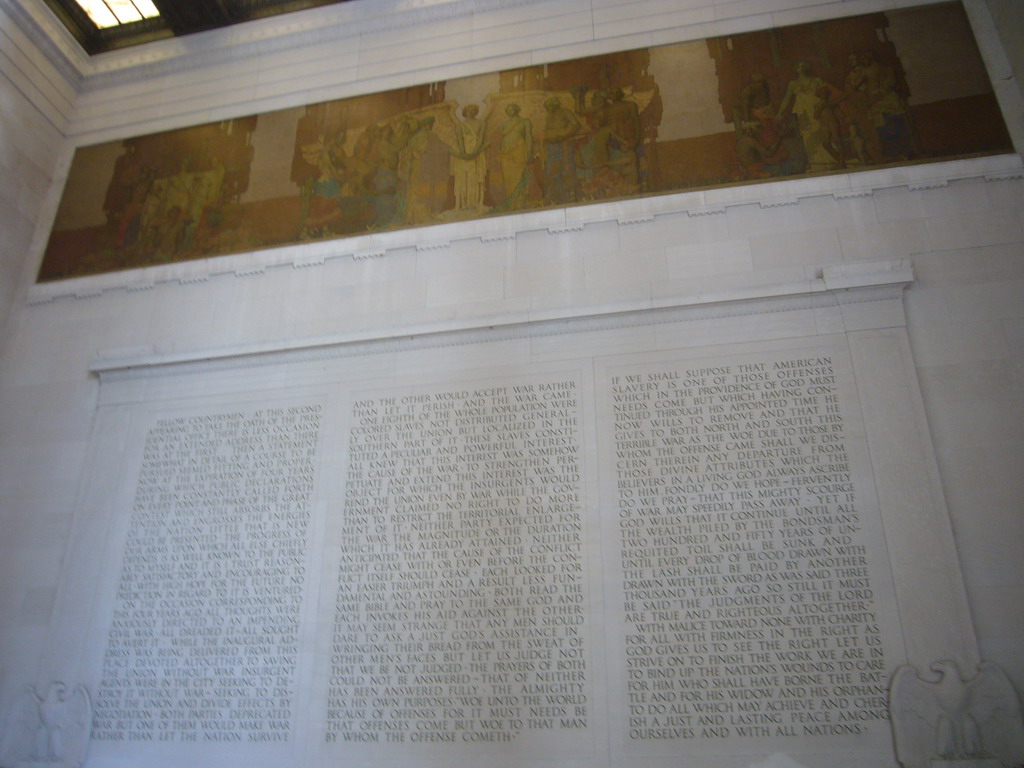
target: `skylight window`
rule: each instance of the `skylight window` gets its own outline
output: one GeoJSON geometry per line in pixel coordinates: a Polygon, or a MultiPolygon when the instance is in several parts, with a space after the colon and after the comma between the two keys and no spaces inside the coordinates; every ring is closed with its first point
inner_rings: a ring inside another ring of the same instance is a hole
{"type": "MultiPolygon", "coordinates": [[[[169,38],[213,29],[268,16],[338,3],[346,0],[43,0],[90,55],[169,38]]],[[[8,0],[0,0],[1,9],[8,0]]],[[[24,2],[37,2],[41,0],[20,0],[24,2]]]]}
{"type": "Polygon", "coordinates": [[[151,0],[75,0],[99,29],[108,28],[159,16],[159,12],[151,0]]]}

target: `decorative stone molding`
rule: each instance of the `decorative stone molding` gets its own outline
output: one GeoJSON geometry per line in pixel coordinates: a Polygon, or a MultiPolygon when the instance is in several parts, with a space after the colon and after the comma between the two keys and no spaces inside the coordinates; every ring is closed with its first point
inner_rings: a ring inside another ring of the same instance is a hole
{"type": "Polygon", "coordinates": [[[5,12],[34,45],[38,47],[45,58],[60,74],[70,86],[76,90],[80,89],[90,64],[90,58],[67,30],[44,4],[27,0],[0,0],[0,12],[5,12]]]}
{"type": "Polygon", "coordinates": [[[905,258],[893,261],[871,262],[826,267],[815,280],[685,297],[655,307],[651,302],[639,308],[613,308],[587,315],[566,312],[566,316],[537,318],[526,315],[520,317],[471,319],[415,329],[395,328],[388,332],[358,334],[212,350],[166,354],[125,355],[120,349],[104,353],[89,369],[104,381],[120,381],[193,372],[197,370],[225,370],[341,358],[377,353],[458,346],[496,339],[542,338],[584,331],[590,332],[643,325],[673,323],[837,307],[843,304],[899,300],[906,286],[914,280],[912,266],[905,258]]]}
{"type": "Polygon", "coordinates": [[[252,276],[264,273],[267,267],[282,265],[320,266],[337,259],[383,257],[392,252],[412,248],[422,251],[474,240],[483,244],[513,239],[526,232],[546,231],[551,237],[582,230],[588,225],[611,224],[641,228],[656,223],[658,217],[685,214],[692,218],[723,214],[731,207],[755,204],[767,210],[780,205],[798,207],[801,201],[819,197],[846,198],[871,196],[880,190],[929,186],[943,187],[954,181],[979,180],[988,183],[1019,182],[1024,176],[1024,166],[1019,155],[1004,155],[868,172],[861,174],[810,178],[723,189],[689,192],[597,205],[433,226],[428,239],[422,229],[402,230],[184,262],[33,285],[28,295],[29,304],[41,304],[65,297],[89,298],[140,283],[164,284],[173,283],[186,284],[218,275],[252,276]],[[873,184],[850,188],[864,177],[873,184]],[[554,217],[562,217],[562,224],[551,223],[554,217]],[[493,225],[492,233],[484,229],[493,225]]]}
{"type": "Polygon", "coordinates": [[[893,675],[890,688],[890,712],[897,756],[903,768],[988,768],[1015,767],[1024,762],[1024,724],[1017,695],[1005,674],[997,665],[987,662],[980,663],[973,677],[965,680],[956,661],[945,660],[929,664],[930,674],[921,675],[913,665],[903,665],[893,675]]]}
{"type": "Polygon", "coordinates": [[[68,80],[83,90],[96,90],[152,77],[187,71],[220,63],[240,61],[288,49],[347,39],[370,33],[398,29],[485,12],[538,3],[544,0],[423,0],[393,4],[390,14],[380,14],[377,5],[345,3],[317,9],[300,15],[286,14],[199,34],[220,36],[220,45],[203,47],[201,51],[177,38],[90,57],[85,54],[71,36],[42,4],[28,0],[0,0],[0,7],[7,9],[32,42],[44,50],[68,80]]]}
{"type": "Polygon", "coordinates": [[[0,764],[6,768],[78,768],[84,764],[92,728],[92,706],[88,688],[79,684],[68,694],[67,686],[62,682],[51,682],[43,694],[34,686],[29,686],[16,696],[8,710],[4,725],[2,746],[0,746],[0,764]]]}

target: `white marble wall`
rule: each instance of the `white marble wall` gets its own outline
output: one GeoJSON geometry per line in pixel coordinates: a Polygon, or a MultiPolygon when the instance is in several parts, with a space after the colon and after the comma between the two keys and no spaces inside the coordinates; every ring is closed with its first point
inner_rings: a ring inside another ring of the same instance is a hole
{"type": "MultiPolygon", "coordinates": [[[[47,632],[69,523],[83,475],[98,386],[87,369],[97,357],[132,357],[282,345],[318,338],[371,338],[409,332],[583,315],[686,301],[703,302],[806,283],[828,265],[907,256],[919,277],[906,296],[909,332],[983,657],[1001,664],[1024,691],[1024,557],[1024,480],[1019,461],[1024,451],[1024,181],[1019,156],[740,188],[544,213],[279,250],[32,288],[31,281],[73,146],[356,93],[611,50],[907,5],[899,0],[859,0],[815,3],[804,0],[524,0],[506,3],[495,0],[364,0],[87,60],[20,0],[2,0],[2,228],[0,295],[15,297],[0,356],[0,584],[0,690],[49,681],[53,664],[38,653],[47,632]],[[31,40],[46,29],[58,41],[43,54],[31,40]],[[55,161],[57,182],[48,191],[44,179],[55,161]]],[[[1018,142],[1022,131],[1020,91],[984,2],[967,2],[1018,142]]]]}
{"type": "Polygon", "coordinates": [[[16,631],[0,630],[0,688],[34,675],[33,642],[45,634],[74,497],[74,484],[57,480],[53,493],[39,495],[40,481],[48,471],[57,479],[65,456],[59,422],[51,421],[49,428],[40,424],[38,407],[61,407],[23,400],[7,374],[20,365],[9,343],[33,268],[29,263],[34,230],[50,184],[73,93],[52,87],[53,68],[17,25],[6,6],[0,5],[0,346],[0,463],[4,468],[0,473],[0,582],[15,587],[0,594],[0,623],[16,631]],[[45,433],[49,434],[49,448],[43,446],[45,433]]]}
{"type": "Polygon", "coordinates": [[[19,283],[44,198],[50,186],[54,164],[74,97],[73,91],[53,75],[53,67],[20,29],[4,7],[0,5],[0,209],[2,217],[3,237],[0,243],[0,326],[6,317],[14,293],[19,283]]]}

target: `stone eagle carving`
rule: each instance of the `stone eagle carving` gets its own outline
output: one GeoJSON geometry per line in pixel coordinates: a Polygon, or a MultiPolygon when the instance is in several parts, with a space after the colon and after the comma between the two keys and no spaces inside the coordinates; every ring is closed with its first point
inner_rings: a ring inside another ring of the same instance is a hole
{"type": "Polygon", "coordinates": [[[946,660],[928,665],[932,675],[922,677],[912,665],[901,666],[894,674],[890,686],[890,715],[898,760],[904,768],[931,768],[933,761],[966,761],[972,765],[1000,763],[1004,766],[1018,766],[1024,763],[1024,724],[1017,694],[1002,670],[993,663],[980,663],[976,676],[965,680],[955,662],[946,660]]]}
{"type": "Polygon", "coordinates": [[[27,687],[14,698],[7,712],[0,751],[0,768],[78,768],[84,763],[92,728],[92,705],[87,689],[80,684],[68,696],[66,684],[54,681],[41,696],[34,686],[27,687]]]}

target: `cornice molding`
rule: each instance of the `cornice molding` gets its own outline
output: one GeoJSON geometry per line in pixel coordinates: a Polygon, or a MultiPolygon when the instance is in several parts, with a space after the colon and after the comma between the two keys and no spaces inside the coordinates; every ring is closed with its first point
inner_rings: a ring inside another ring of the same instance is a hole
{"type": "Polygon", "coordinates": [[[228,349],[101,359],[90,365],[90,370],[104,382],[117,382],[166,376],[252,368],[270,365],[313,362],[366,355],[456,346],[493,341],[544,337],[645,325],[701,321],[711,319],[829,308],[844,304],[900,300],[904,289],[914,280],[912,265],[908,259],[900,259],[825,266],[816,278],[804,282],[773,285],[665,301],[656,306],[616,308],[590,313],[538,318],[527,315],[502,319],[486,318],[430,327],[396,328],[382,334],[359,334],[255,345],[228,349]]]}
{"type": "Polygon", "coordinates": [[[0,6],[9,12],[19,27],[46,55],[79,92],[98,90],[118,85],[225,63],[233,63],[294,48],[348,40],[370,33],[386,31],[545,2],[550,0],[359,0],[251,21],[180,38],[172,38],[89,57],[48,8],[36,0],[0,0],[0,6]]]}
{"type": "Polygon", "coordinates": [[[0,7],[12,20],[18,28],[39,51],[74,91],[80,92],[90,64],[89,57],[66,28],[40,0],[0,0],[0,7]]]}

